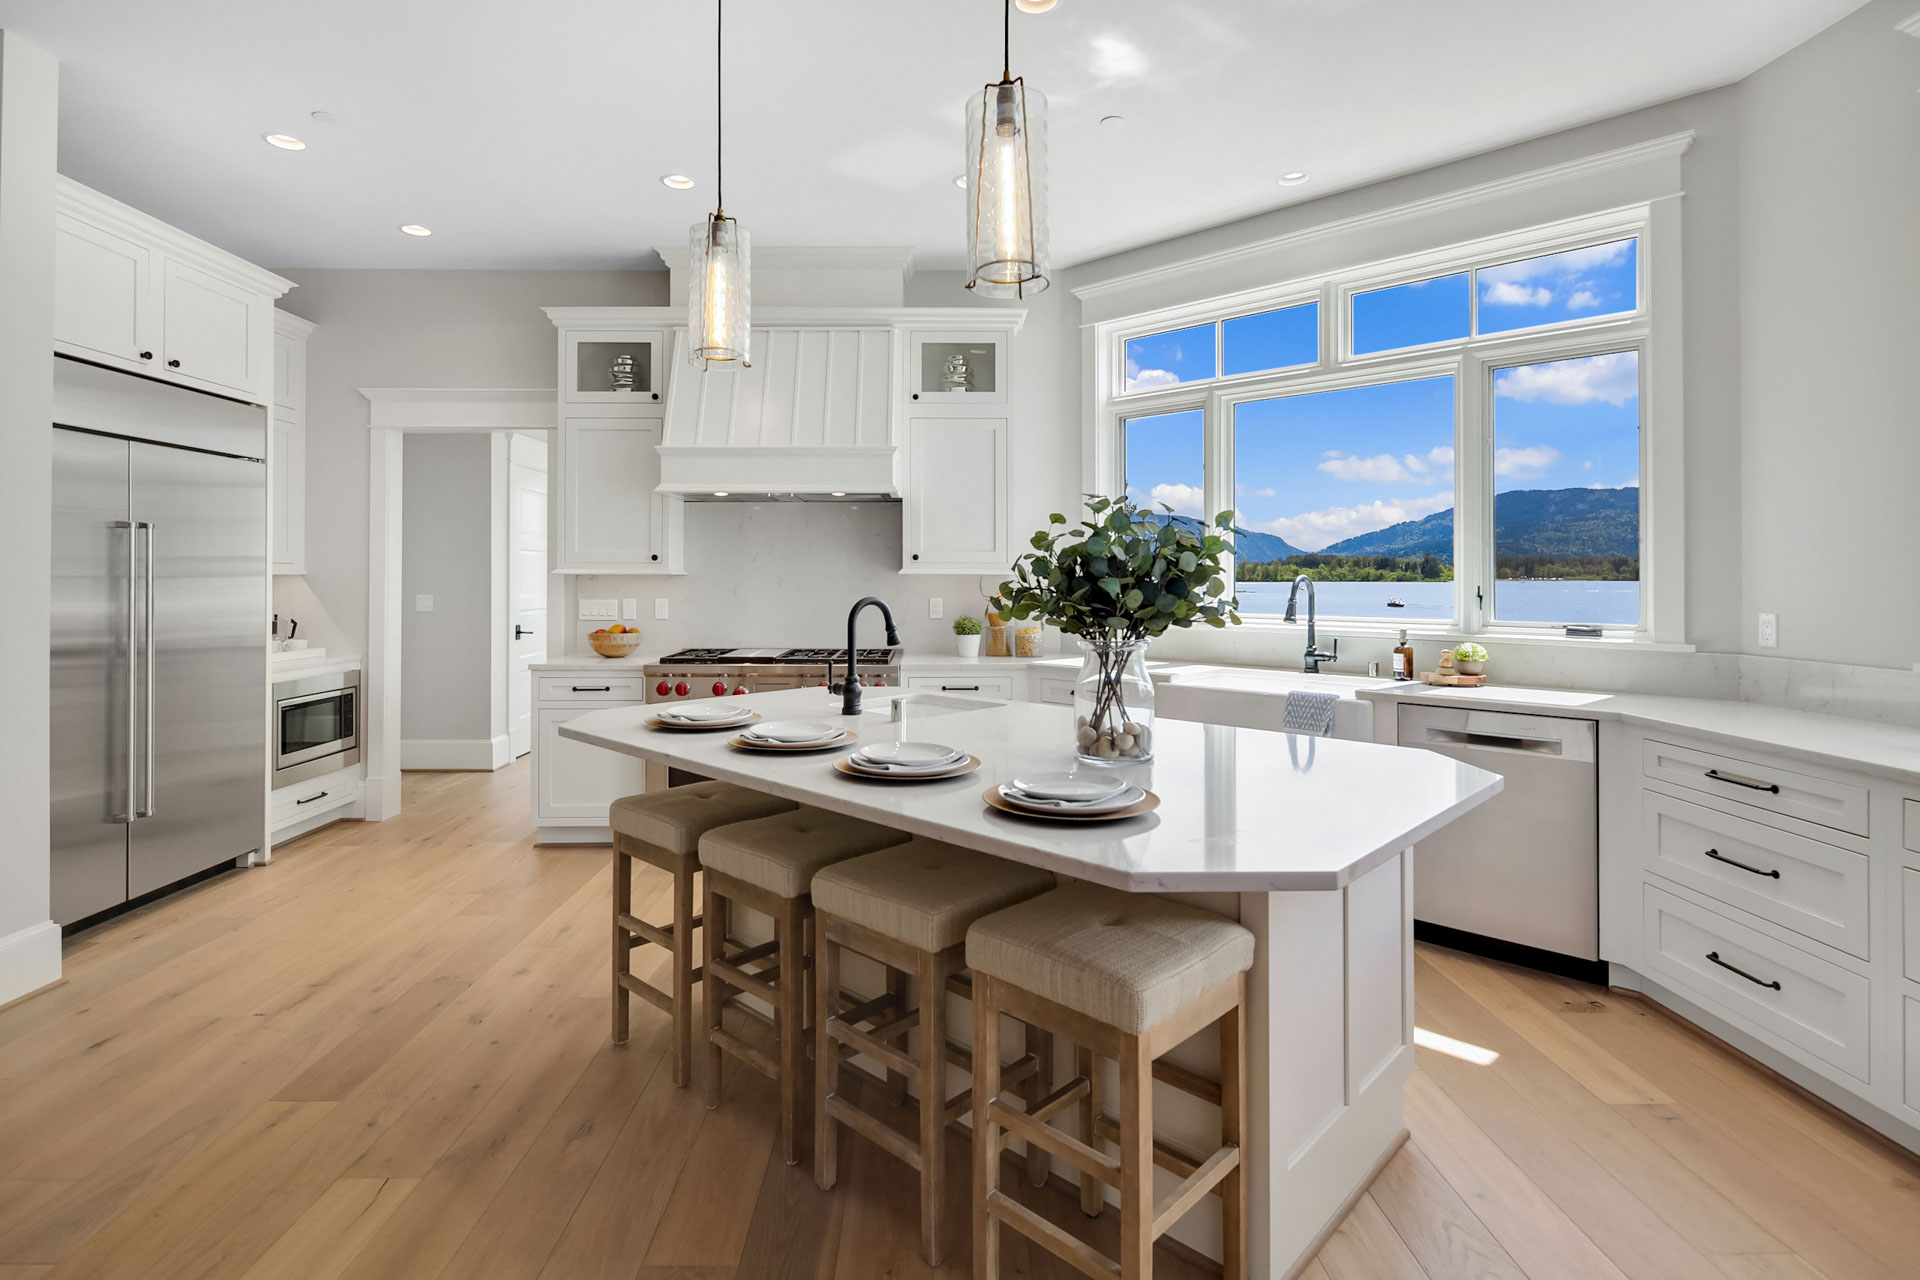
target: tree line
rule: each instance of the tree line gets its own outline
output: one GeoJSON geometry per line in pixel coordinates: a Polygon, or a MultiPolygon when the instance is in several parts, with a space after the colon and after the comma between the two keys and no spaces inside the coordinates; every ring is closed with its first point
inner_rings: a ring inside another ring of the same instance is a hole
{"type": "MultiPolygon", "coordinates": [[[[1236,565],[1234,576],[1238,582],[1289,582],[1303,572],[1318,582],[1447,582],[1455,578],[1452,563],[1431,552],[1418,556],[1297,554],[1285,559],[1236,565]]],[[[1640,578],[1638,556],[1607,556],[1501,555],[1496,557],[1496,576],[1502,580],[1636,581],[1640,578]]]]}

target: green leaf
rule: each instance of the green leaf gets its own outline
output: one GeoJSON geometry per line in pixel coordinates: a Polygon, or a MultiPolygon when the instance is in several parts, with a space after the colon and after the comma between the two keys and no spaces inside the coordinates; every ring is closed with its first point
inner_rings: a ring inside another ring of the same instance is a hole
{"type": "Polygon", "coordinates": [[[1067,517],[1059,513],[1050,513],[1049,518],[1050,524],[1054,524],[1063,525],[1067,523],[1067,517]]]}
{"type": "Polygon", "coordinates": [[[1127,591],[1122,601],[1124,607],[1130,611],[1137,610],[1144,599],[1143,592],[1137,587],[1127,591]]]}
{"type": "Polygon", "coordinates": [[[1198,557],[1192,551],[1185,551],[1180,555],[1178,563],[1180,571],[1184,573],[1192,573],[1198,565],[1198,557]]]}
{"type": "Polygon", "coordinates": [[[1100,578],[1098,583],[1099,587],[1109,595],[1117,598],[1122,595],[1122,589],[1118,579],[1110,576],[1105,576],[1100,578]]]}
{"type": "Polygon", "coordinates": [[[1220,528],[1231,528],[1236,513],[1231,509],[1227,509],[1217,514],[1212,521],[1213,525],[1220,528]]]}

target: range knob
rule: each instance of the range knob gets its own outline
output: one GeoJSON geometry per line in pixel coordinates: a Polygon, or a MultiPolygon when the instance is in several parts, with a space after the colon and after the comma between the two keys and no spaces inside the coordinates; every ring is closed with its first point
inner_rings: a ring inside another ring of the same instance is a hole
{"type": "Polygon", "coordinates": [[[671,687],[667,681],[663,680],[656,685],[655,691],[658,696],[665,697],[670,693],[671,687]]]}
{"type": "Polygon", "coordinates": [[[749,693],[749,690],[743,685],[736,688],[732,691],[734,695],[745,695],[749,693]]]}
{"type": "Polygon", "coordinates": [[[685,681],[676,683],[674,687],[674,693],[678,696],[684,697],[688,695],[690,691],[688,684],[685,681]]]}
{"type": "Polygon", "coordinates": [[[724,696],[727,692],[727,686],[724,681],[716,681],[712,687],[712,692],[714,696],[724,696]]]}

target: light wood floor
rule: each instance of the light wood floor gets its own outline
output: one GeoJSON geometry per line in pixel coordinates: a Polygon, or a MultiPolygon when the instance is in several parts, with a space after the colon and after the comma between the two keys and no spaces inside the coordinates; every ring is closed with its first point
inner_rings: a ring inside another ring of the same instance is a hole
{"type": "MultiPolygon", "coordinates": [[[[773,1156],[773,1094],[755,1077],[729,1078],[729,1104],[713,1114],[667,1078],[663,1019],[637,1005],[634,1043],[620,1051],[606,1044],[607,851],[531,848],[524,763],[492,775],[408,775],[405,816],[388,824],[341,824],[284,849],[269,868],[227,875],[70,941],[66,985],[0,1012],[0,1280],[52,1277],[541,1280],[876,1280],[920,1275],[912,1178],[865,1143],[844,1141],[841,1187],[828,1195],[773,1156]]],[[[1647,1005],[1426,947],[1417,961],[1418,1024],[1452,1052],[1424,1048],[1408,1096],[1412,1139],[1306,1273],[1310,1280],[1804,1280],[1920,1277],[1920,1166],[1647,1005]]],[[[1008,1237],[1009,1274],[1062,1278],[1070,1273],[1008,1237]]],[[[955,1203],[955,1256],[941,1275],[968,1275],[964,1203],[955,1203]]],[[[1034,1199],[1062,1222],[1084,1221],[1063,1194],[1034,1199]]],[[[1170,1259],[1159,1274],[1184,1279],[1201,1273],[1170,1259]]],[[[964,1187],[965,1143],[955,1143],[955,1185],[964,1187]]]]}

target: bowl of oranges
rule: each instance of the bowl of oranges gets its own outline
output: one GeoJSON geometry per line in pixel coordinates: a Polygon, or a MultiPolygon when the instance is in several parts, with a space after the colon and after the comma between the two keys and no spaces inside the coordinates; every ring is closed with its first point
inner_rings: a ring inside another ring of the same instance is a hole
{"type": "Polygon", "coordinates": [[[640,646],[642,633],[639,629],[620,625],[594,630],[588,637],[589,644],[595,653],[607,658],[627,658],[640,646]]]}

